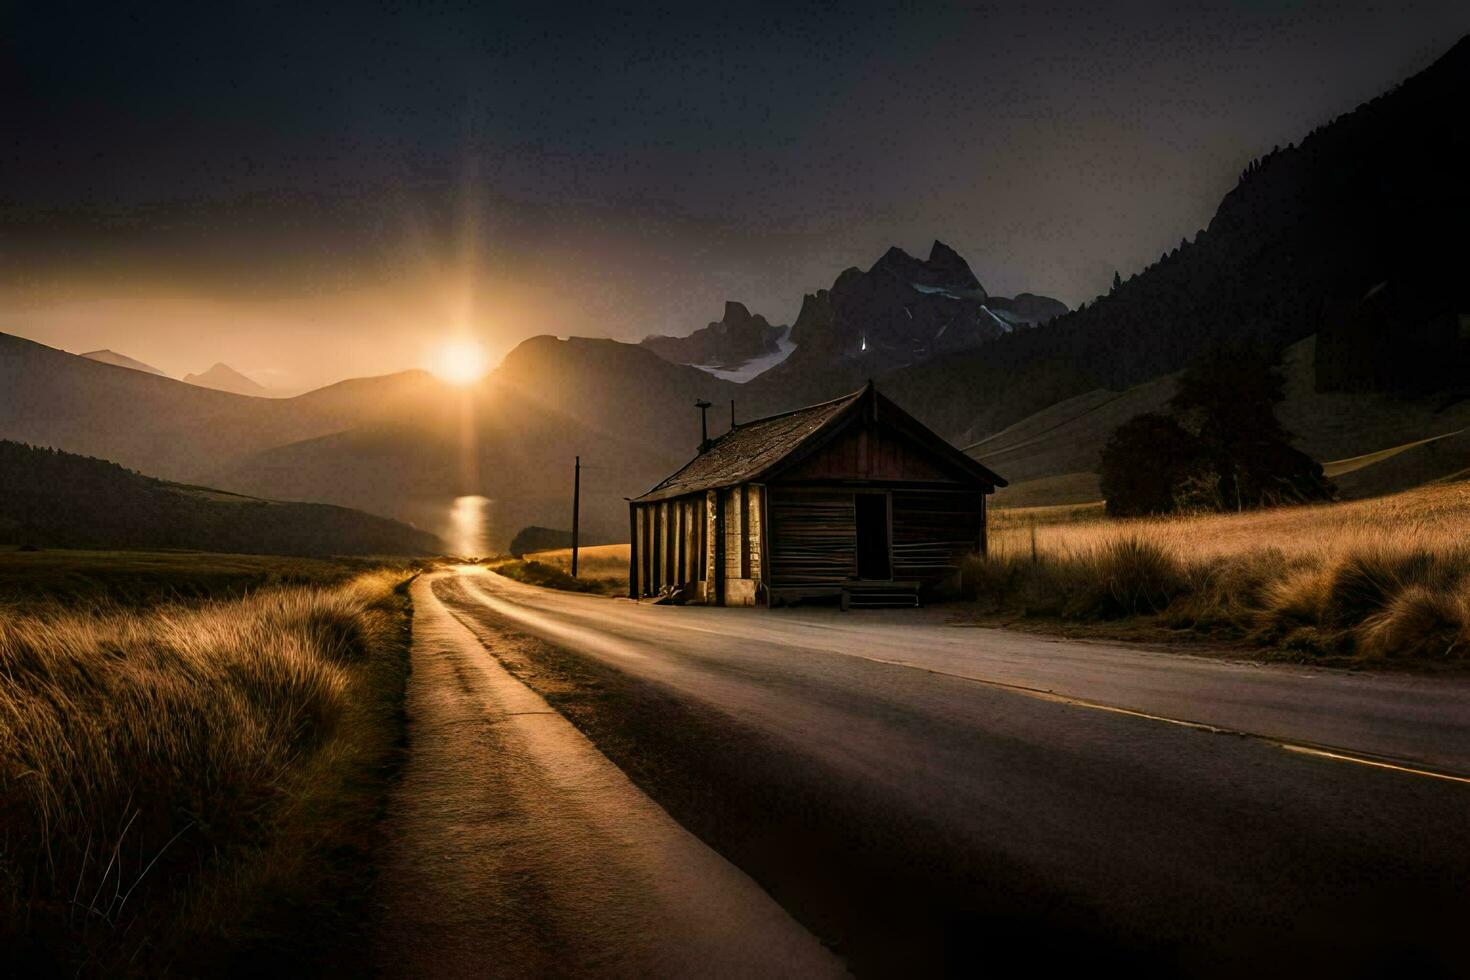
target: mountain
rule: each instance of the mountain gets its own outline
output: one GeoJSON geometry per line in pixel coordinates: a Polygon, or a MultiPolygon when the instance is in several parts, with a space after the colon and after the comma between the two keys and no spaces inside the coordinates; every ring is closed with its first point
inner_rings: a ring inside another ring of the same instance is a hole
{"type": "Polygon", "coordinates": [[[853,267],[841,273],[831,287],[805,296],[796,321],[790,328],[773,326],[762,316],[752,316],[743,304],[727,301],[724,318],[685,337],[649,336],[641,344],[673,363],[696,365],[722,379],[741,383],[755,381],[745,395],[759,404],[781,407],[817,400],[853,389],[868,378],[948,352],[972,349],[1011,332],[1045,323],[1069,311],[1061,301],[1026,292],[1012,298],[989,295],[962,256],[946,244],[935,240],[927,259],[917,259],[898,247],[891,248],[866,271],[853,267]]]}
{"type": "Polygon", "coordinates": [[[700,440],[698,399],[715,401],[708,432],[713,436],[727,430],[722,410],[743,388],[690,366],[670,363],[642,346],[607,340],[540,336],[523,342],[479,385],[455,391],[446,411],[421,411],[247,454],[216,476],[216,483],[244,492],[333,502],[395,516],[451,534],[451,504],[461,496],[488,497],[481,535],[494,550],[504,549],[518,530],[529,525],[556,526],[569,522],[573,456],[582,456],[582,532],[587,540],[621,541],[627,532],[627,498],[643,492],[694,455],[700,440]]]}
{"type": "MultiPolygon", "coordinates": [[[[583,456],[583,525],[589,539],[620,540],[627,532],[626,501],[692,457],[700,437],[695,400],[713,401],[708,434],[724,432],[728,401],[745,420],[841,395],[873,376],[885,394],[955,443],[970,446],[1021,423],[979,456],[1006,447],[1009,456],[994,463],[1004,477],[1084,483],[1111,417],[1164,396],[1167,378],[1219,339],[1256,336],[1284,350],[1327,328],[1339,308],[1362,302],[1380,282],[1394,283],[1386,330],[1399,318],[1452,305],[1463,248],[1457,218],[1470,212],[1470,185],[1458,172],[1470,148],[1459,120],[1470,81],[1470,42],[1463,41],[1432,67],[1385,95],[1249,165],[1204,230],[1104,296],[1072,312],[1035,294],[992,297],[962,258],[938,241],[924,260],[892,248],[867,270],[848,269],[830,287],[809,295],[783,343],[796,345],[784,361],[743,384],[661,356],[647,345],[538,336],[519,345],[482,384],[451,390],[419,372],[348,382],[286,400],[243,397],[110,366],[0,334],[0,436],[104,457],[158,476],[265,497],[325,501],[395,517],[448,534],[467,511],[456,499],[485,497],[479,513],[492,547],[503,547],[520,527],[566,526],[573,455],[583,456]],[[1068,427],[1065,446],[1052,453],[1073,413],[1106,404],[1086,427],[1068,427]]],[[[1393,452],[1355,471],[1378,478],[1453,461],[1452,420],[1418,403],[1381,435],[1399,441],[1373,446],[1337,431],[1334,418],[1366,420],[1390,411],[1393,403],[1348,391],[1289,401],[1284,423],[1326,451],[1393,452]],[[1441,435],[1447,438],[1413,448],[1409,443],[1441,435]]]]}
{"type": "Polygon", "coordinates": [[[1465,38],[1428,68],[1391,91],[1314,131],[1298,145],[1274,149],[1245,168],[1236,187],[1226,194],[1207,228],[1098,300],[1035,329],[1011,332],[975,350],[943,355],[896,371],[883,380],[885,391],[925,422],[958,443],[973,443],[1056,403],[1098,389],[1119,391],[1182,368],[1200,352],[1226,338],[1256,337],[1280,349],[1329,328],[1336,311],[1358,302],[1379,282],[1414,282],[1418,306],[1448,310],[1463,274],[1464,245],[1460,217],[1470,213],[1470,183],[1464,180],[1462,163],[1470,153],[1470,129],[1458,123],[1470,83],[1470,38],[1465,38]]]}
{"type": "MultiPolygon", "coordinates": [[[[457,497],[488,497],[485,538],[502,548],[522,526],[565,524],[569,511],[572,456],[583,455],[583,528],[589,539],[616,540],[626,532],[626,497],[640,493],[691,457],[699,441],[699,397],[725,403],[742,389],[697,369],[669,363],[643,347],[606,340],[535,338],[520,345],[483,384],[470,388],[450,388],[423,372],[351,380],[291,398],[271,399],[240,396],[106,365],[0,333],[0,437],[105,458],[167,479],[269,498],[335,503],[406,521],[448,537],[455,529],[457,497]]],[[[710,433],[723,431],[720,410],[715,410],[710,433]]]]}
{"type": "Polygon", "coordinates": [[[0,437],[113,460],[127,467],[172,480],[202,483],[230,460],[253,451],[342,430],[378,419],[426,411],[445,387],[426,373],[417,371],[345,382],[289,399],[262,399],[221,392],[138,371],[125,370],[0,332],[0,437]]]}
{"type": "Polygon", "coordinates": [[[851,267],[840,274],[831,288],[806,295],[788,340],[795,346],[790,356],[754,381],[753,388],[762,400],[793,393],[802,401],[814,401],[853,389],[867,379],[950,352],[970,350],[1068,312],[1062,302],[1028,293],[1014,299],[989,295],[962,256],[941,241],[934,241],[927,259],[921,260],[894,246],[865,271],[851,267]]]}
{"type": "Polygon", "coordinates": [[[107,349],[102,349],[81,354],[78,356],[102,363],[155,375],[162,377],[166,377],[165,373],[143,362],[107,349]]]}
{"type": "Polygon", "coordinates": [[[270,394],[268,389],[223,363],[217,363],[201,374],[186,374],[183,382],[201,387],[243,395],[264,397],[270,394]]]}
{"type": "Polygon", "coordinates": [[[742,303],[727,300],[722,320],[711,323],[685,337],[654,335],[645,338],[640,344],[672,363],[693,365],[729,380],[742,380],[772,366],[791,348],[781,343],[789,331],[786,325],[773,326],[762,315],[752,315],[742,303]],[[741,371],[753,363],[756,370],[752,372],[741,371]]]}
{"type": "Polygon", "coordinates": [[[297,555],[419,555],[439,553],[443,546],[436,537],[395,521],[330,505],[278,502],[152,479],[107,461],[0,440],[0,481],[7,489],[0,497],[0,543],[49,547],[103,549],[185,549],[221,552],[297,555]]]}

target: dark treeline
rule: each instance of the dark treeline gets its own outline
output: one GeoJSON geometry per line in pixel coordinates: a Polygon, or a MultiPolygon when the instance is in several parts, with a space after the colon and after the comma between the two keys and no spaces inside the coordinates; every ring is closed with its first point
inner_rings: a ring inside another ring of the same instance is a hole
{"type": "Polygon", "coordinates": [[[127,549],[184,549],[239,553],[300,555],[423,554],[438,552],[441,546],[436,537],[395,521],[332,505],[270,501],[152,479],[108,461],[0,440],[0,544],[54,548],[127,549]]]}

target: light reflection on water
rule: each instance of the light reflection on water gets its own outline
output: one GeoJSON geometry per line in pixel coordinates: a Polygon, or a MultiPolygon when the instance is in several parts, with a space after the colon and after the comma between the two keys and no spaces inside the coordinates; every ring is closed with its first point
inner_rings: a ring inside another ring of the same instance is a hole
{"type": "Polygon", "coordinates": [[[456,497],[450,509],[450,528],[448,536],[448,543],[455,554],[464,557],[479,557],[487,554],[487,535],[489,528],[491,499],[478,495],[456,497]]]}

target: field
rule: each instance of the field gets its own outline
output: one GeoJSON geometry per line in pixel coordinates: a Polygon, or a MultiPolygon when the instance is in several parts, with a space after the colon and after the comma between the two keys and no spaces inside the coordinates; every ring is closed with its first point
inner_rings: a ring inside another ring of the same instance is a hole
{"type": "Polygon", "coordinates": [[[1031,617],[1091,620],[1145,617],[1176,631],[1238,637],[1303,653],[1369,659],[1462,659],[1470,650],[1470,482],[1439,484],[1376,499],[1252,512],[1112,521],[1089,516],[1086,508],[1066,507],[997,512],[988,559],[973,562],[967,571],[977,599],[992,610],[1031,617]]]}
{"type": "Polygon", "coordinates": [[[266,586],[338,584],[382,563],[366,559],[321,559],[176,551],[101,551],[55,550],[26,551],[0,547],[0,608],[18,608],[34,602],[46,603],[64,601],[91,605],[107,601],[132,606],[166,601],[238,597],[266,586]]]}
{"type": "Polygon", "coordinates": [[[528,554],[523,561],[504,562],[491,566],[501,573],[528,583],[569,590],[611,595],[627,595],[629,547],[626,543],[579,548],[577,579],[570,578],[571,549],[559,549],[528,554]]]}
{"type": "Polygon", "coordinates": [[[10,968],[22,975],[205,973],[230,962],[318,972],[349,947],[366,908],[363,871],[372,848],[373,822],[398,747],[408,641],[407,568],[230,556],[24,552],[0,555],[0,582],[8,599],[0,611],[0,936],[10,968]]]}

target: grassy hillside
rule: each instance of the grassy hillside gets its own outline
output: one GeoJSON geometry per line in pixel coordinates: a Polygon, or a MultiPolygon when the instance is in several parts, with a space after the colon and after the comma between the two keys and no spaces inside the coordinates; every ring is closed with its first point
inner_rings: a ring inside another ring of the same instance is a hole
{"type": "MultiPolygon", "coordinates": [[[[173,551],[19,550],[0,545],[0,608],[23,611],[32,606],[62,602],[75,607],[101,605],[139,607],[171,602],[239,598],[263,588],[336,586],[383,563],[373,558],[321,558],[173,551]]],[[[409,563],[398,566],[412,572],[409,563]]]]}
{"type": "MultiPolygon", "coordinates": [[[[1345,498],[1357,498],[1398,491],[1465,473],[1470,464],[1470,399],[1447,403],[1439,397],[1412,399],[1372,393],[1320,393],[1315,390],[1313,366],[1316,338],[1309,337],[1286,348],[1281,362],[1285,396],[1276,411],[1297,447],[1323,464],[1345,498]]],[[[1033,506],[1084,502],[1099,499],[1096,477],[1099,453],[1117,425],[1140,413],[1164,409],[1175,391],[1176,375],[1168,375],[1119,392],[1097,390],[1063,401],[966,448],[967,452],[1013,481],[995,497],[998,506],[1033,506]]]]}
{"type": "Polygon", "coordinates": [[[436,553],[443,549],[436,537],[397,522],[336,506],[278,502],[160,481],[127,470],[115,463],[0,440],[0,532],[0,544],[54,548],[120,549],[185,549],[252,554],[320,555],[412,555],[436,553]]]}

